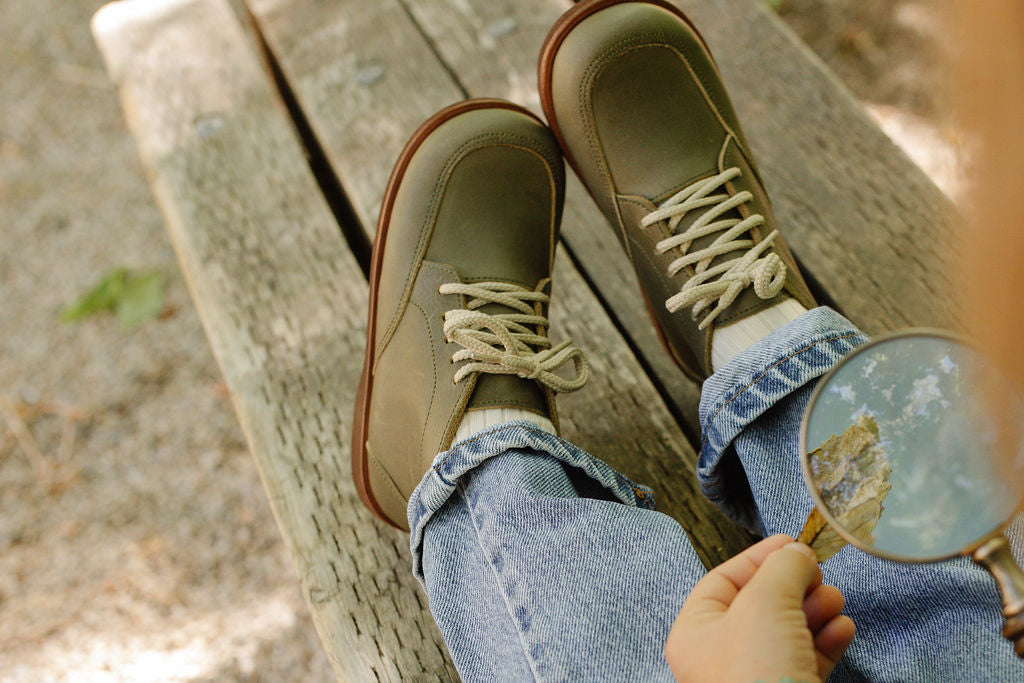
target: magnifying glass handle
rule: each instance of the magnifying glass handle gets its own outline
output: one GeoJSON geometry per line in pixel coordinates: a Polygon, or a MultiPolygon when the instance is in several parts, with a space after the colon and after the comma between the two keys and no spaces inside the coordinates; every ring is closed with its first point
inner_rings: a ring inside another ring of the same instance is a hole
{"type": "Polygon", "coordinates": [[[976,549],[972,555],[973,559],[987,568],[995,579],[1001,590],[1004,607],[1003,611],[1005,619],[1003,634],[1013,644],[1015,652],[1019,657],[1024,658],[1024,574],[1017,565],[1011,552],[1007,539],[1001,534],[989,539],[976,549]]]}

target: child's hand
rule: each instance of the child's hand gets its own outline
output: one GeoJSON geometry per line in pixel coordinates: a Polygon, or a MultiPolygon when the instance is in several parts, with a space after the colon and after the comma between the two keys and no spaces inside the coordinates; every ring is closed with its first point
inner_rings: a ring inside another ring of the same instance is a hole
{"type": "Polygon", "coordinates": [[[671,629],[665,647],[665,656],[678,681],[754,683],[760,681],[775,683],[788,677],[797,682],[813,683],[825,680],[853,639],[855,630],[853,620],[840,613],[845,602],[838,588],[821,584],[821,574],[810,549],[787,536],[777,535],[764,540],[709,572],[693,589],[671,629]]]}

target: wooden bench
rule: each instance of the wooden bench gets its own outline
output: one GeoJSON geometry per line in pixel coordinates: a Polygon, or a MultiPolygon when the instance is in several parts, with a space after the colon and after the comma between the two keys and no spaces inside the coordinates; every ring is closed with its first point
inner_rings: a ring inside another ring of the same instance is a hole
{"type": "MultiPolygon", "coordinates": [[[[377,521],[361,506],[349,474],[349,428],[364,343],[368,246],[388,173],[405,140],[422,120],[446,104],[468,96],[504,97],[540,111],[535,85],[535,58],[547,29],[568,6],[567,0],[462,0],[456,3],[437,0],[248,0],[230,7],[225,0],[122,0],[100,10],[93,24],[185,275],[296,568],[320,637],[340,679],[458,678],[411,571],[407,536],[377,521]]],[[[942,294],[950,277],[941,254],[954,212],[948,200],[876,127],[859,105],[760,0],[688,0],[679,3],[701,29],[718,60],[766,180],[781,225],[821,301],[832,304],[871,333],[913,324],[956,326],[953,307],[942,294]]],[[[555,276],[554,337],[585,340],[593,377],[586,390],[560,398],[565,436],[656,490],[660,508],[684,524],[704,562],[714,566],[749,543],[752,537],[723,518],[698,492],[694,474],[699,389],[676,371],[655,337],[629,265],[605,222],[574,177],[570,185],[555,276]]]]}

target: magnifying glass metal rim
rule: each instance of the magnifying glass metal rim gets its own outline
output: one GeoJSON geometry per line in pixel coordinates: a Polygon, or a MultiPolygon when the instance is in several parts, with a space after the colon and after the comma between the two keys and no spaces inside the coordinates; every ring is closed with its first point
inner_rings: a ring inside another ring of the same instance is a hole
{"type": "Polygon", "coordinates": [[[910,563],[923,564],[938,562],[970,554],[994,536],[999,535],[1016,513],[1011,512],[1008,518],[1000,522],[989,532],[970,544],[952,553],[924,558],[897,554],[870,546],[851,534],[838,522],[820,496],[810,471],[809,454],[807,446],[807,433],[811,414],[824,388],[832,377],[851,359],[882,344],[897,338],[916,336],[929,337],[955,342],[974,349],[965,336],[947,330],[925,327],[914,327],[883,335],[855,349],[844,357],[819,380],[804,411],[799,432],[799,451],[801,468],[807,488],[815,505],[832,529],[850,544],[866,552],[887,559],[910,563]]]}

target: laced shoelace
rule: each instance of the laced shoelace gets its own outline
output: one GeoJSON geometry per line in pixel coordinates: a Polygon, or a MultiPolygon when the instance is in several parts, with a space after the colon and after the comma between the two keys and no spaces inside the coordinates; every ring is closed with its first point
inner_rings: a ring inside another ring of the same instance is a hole
{"type": "Polygon", "coordinates": [[[751,284],[759,298],[768,299],[778,294],[786,282],[787,268],[775,252],[767,252],[778,235],[778,230],[774,230],[756,244],[747,232],[765,222],[761,214],[752,214],[742,219],[732,217],[717,219],[753,198],[752,194],[745,190],[730,196],[727,192],[714,192],[741,174],[740,168],[733,167],[715,176],[694,182],[671,197],[642,219],[641,224],[645,228],[667,219],[669,230],[674,231],[685,215],[694,210],[710,207],[686,230],[658,242],[655,247],[659,254],[681,247],[683,255],[670,263],[668,273],[673,276],[686,266],[694,265],[695,275],[682,285],[681,291],[665,301],[666,308],[672,313],[693,304],[692,314],[695,319],[717,299],[717,305],[699,322],[699,329],[704,329],[751,284]],[[695,239],[722,232],[708,247],[688,253],[688,248],[695,239]],[[743,256],[709,267],[714,257],[741,249],[748,250],[743,256]]]}
{"type": "Polygon", "coordinates": [[[444,334],[446,339],[464,347],[453,354],[452,362],[471,361],[458,369],[452,382],[457,383],[472,373],[509,374],[537,381],[557,392],[571,392],[580,389],[588,379],[589,367],[581,351],[567,340],[553,347],[545,332],[549,324],[546,317],[536,314],[535,302],[547,303],[550,297],[541,291],[549,280],[544,279],[534,291],[508,282],[452,283],[442,284],[439,289],[440,294],[461,294],[469,298],[466,308],[449,310],[444,315],[444,334]],[[476,309],[489,303],[501,304],[519,313],[488,314],[476,309]],[[554,372],[570,360],[574,363],[574,377],[567,380],[554,372]]]}

